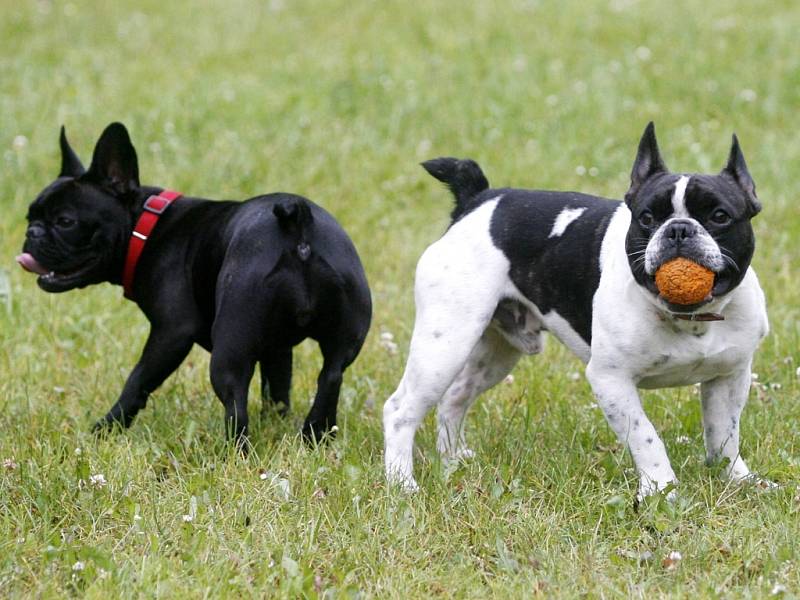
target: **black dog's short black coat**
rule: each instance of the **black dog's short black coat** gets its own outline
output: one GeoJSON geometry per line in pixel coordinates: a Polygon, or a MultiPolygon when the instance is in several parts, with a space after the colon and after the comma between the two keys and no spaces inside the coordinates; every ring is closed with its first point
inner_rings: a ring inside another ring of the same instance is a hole
{"type": "MultiPolygon", "coordinates": [[[[115,423],[128,427],[150,394],[179,366],[195,342],[211,352],[211,384],[224,405],[228,434],[242,443],[248,431],[247,392],[256,362],[260,365],[264,396],[288,410],[293,346],[307,338],[318,340],[324,359],[315,399],[302,429],[305,437],[319,439],[335,425],[342,375],[360,351],[371,321],[371,298],[364,270],[351,240],[330,214],[303,197],[279,192],[240,202],[181,197],[163,213],[145,246],[135,272],[133,298],[152,324],[141,358],[129,376],[118,401],[95,427],[101,430],[115,423]]],[[[39,274],[39,287],[53,293],[106,281],[120,285],[130,235],[148,197],[162,189],[139,186],[137,156],[124,126],[114,122],[103,133],[96,146],[90,168],[86,171],[61,132],[62,169],[59,177],[42,192],[28,209],[29,225],[20,265],[39,274]]]]}

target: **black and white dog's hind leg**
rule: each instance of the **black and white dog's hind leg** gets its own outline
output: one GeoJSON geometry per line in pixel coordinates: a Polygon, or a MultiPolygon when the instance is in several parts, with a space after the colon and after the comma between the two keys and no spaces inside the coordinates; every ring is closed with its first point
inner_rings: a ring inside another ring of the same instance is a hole
{"type": "Polygon", "coordinates": [[[492,323],[485,331],[474,347],[461,371],[440,400],[437,410],[437,448],[443,458],[456,460],[473,457],[474,453],[467,445],[464,433],[464,420],[467,412],[478,396],[503,380],[517,362],[520,356],[519,350],[510,344],[492,323]]]}
{"type": "MultiPolygon", "coordinates": [[[[489,326],[499,302],[514,293],[507,275],[509,266],[506,258],[492,243],[489,231],[490,220],[497,201],[489,200],[454,223],[445,235],[426,250],[416,267],[415,298],[417,312],[406,369],[398,387],[384,405],[385,465],[388,478],[411,490],[418,488],[412,473],[412,454],[415,433],[427,412],[440,401],[460,374],[468,375],[473,371],[468,366],[471,354],[489,326]]],[[[445,399],[441,414],[444,421],[444,439],[450,438],[452,429],[459,430],[463,415],[472,399],[456,394],[454,387],[452,394],[445,399]]],[[[453,446],[448,442],[440,444],[440,448],[449,452],[453,446]]]]}

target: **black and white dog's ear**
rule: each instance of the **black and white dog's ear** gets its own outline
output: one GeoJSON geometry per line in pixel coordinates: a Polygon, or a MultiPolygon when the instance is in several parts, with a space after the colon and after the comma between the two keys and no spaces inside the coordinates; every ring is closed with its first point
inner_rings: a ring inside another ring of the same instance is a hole
{"type": "Polygon", "coordinates": [[[126,194],[139,188],[138,162],[136,153],[126,129],[121,123],[112,123],[104,130],[95,147],[91,165],[87,173],[87,177],[119,194],[126,194]]]}
{"type": "Polygon", "coordinates": [[[636,158],[631,173],[631,185],[625,197],[626,202],[629,206],[636,193],[644,182],[654,174],[668,171],[661,157],[656,138],[654,124],[651,120],[646,127],[640,141],[636,158]]]}
{"type": "Polygon", "coordinates": [[[61,152],[61,169],[58,177],[77,177],[85,173],[85,169],[80,160],[70,146],[65,133],[65,128],[62,124],[59,141],[61,152]]]}
{"type": "Polygon", "coordinates": [[[756,196],[756,191],[754,182],[748,170],[745,159],[741,150],[737,136],[733,133],[731,149],[726,167],[722,170],[722,174],[726,174],[732,177],[742,190],[746,193],[753,216],[761,211],[761,205],[756,196]]]}

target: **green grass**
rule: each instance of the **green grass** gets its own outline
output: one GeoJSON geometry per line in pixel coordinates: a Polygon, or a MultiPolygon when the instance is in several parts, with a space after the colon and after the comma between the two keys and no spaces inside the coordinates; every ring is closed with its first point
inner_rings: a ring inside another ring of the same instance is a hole
{"type": "Polygon", "coordinates": [[[9,315],[0,307],[0,459],[9,459],[0,470],[0,596],[217,597],[226,595],[340,597],[702,596],[761,597],[782,589],[800,595],[799,404],[800,288],[797,284],[800,180],[800,55],[797,51],[800,10],[796,2],[551,2],[527,0],[499,3],[304,0],[105,3],[0,0],[0,263],[9,273],[15,302],[9,315]],[[417,472],[423,491],[408,498],[384,485],[380,409],[401,376],[413,319],[412,280],[415,260],[446,227],[450,196],[416,164],[440,154],[475,157],[495,185],[572,189],[621,198],[641,131],[650,118],[656,121],[663,153],[673,170],[717,170],[723,165],[733,130],[738,134],[765,209],[755,222],[759,244],[754,262],[767,294],[773,330],[755,359],[760,382],[742,418],[743,453],[752,468],[784,485],[773,493],[728,486],[704,465],[698,399],[692,388],[645,393],[645,402],[681,480],[679,502],[631,508],[636,486],[632,465],[593,403],[579,363],[554,341],[543,356],[520,362],[513,381],[488,393],[469,415],[468,433],[478,457],[453,471],[437,461],[432,419],[418,435],[417,472]],[[102,286],[58,296],[44,294],[12,261],[23,240],[26,206],[58,172],[57,132],[62,122],[86,162],[101,128],[114,119],[127,123],[138,150],[143,181],[213,198],[238,198],[281,189],[307,195],[333,212],[349,231],[364,260],[375,298],[374,327],[342,390],[339,438],[327,447],[310,450],[296,436],[312,395],[320,357],[311,343],[297,348],[291,418],[255,420],[252,456],[242,461],[223,444],[222,410],[208,383],[208,357],[198,349],[155,395],[130,431],[96,441],[87,430],[115,399],[146,337],[147,321],[116,287],[102,286]],[[401,350],[394,356],[380,345],[379,333],[392,332],[401,350]],[[661,562],[673,550],[683,555],[675,569],[661,562]],[[107,485],[87,483],[101,473],[107,485]]]}

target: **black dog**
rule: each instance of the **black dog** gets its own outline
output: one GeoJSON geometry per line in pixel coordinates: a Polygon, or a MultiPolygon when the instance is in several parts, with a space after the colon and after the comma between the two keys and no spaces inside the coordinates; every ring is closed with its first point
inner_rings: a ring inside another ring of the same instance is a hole
{"type": "Polygon", "coordinates": [[[303,197],[279,192],[240,202],[181,197],[171,204],[175,194],[155,187],[140,187],[136,153],[123,124],[109,124],[97,143],[89,170],[85,170],[61,131],[62,168],[58,178],[40,193],[29,209],[27,234],[22,254],[16,259],[25,269],[39,274],[38,285],[47,292],[61,292],[105,281],[124,285],[126,296],[135,301],[151,322],[151,330],[139,361],[128,378],[118,401],[94,427],[100,431],[116,423],[128,427],[151,393],[179,366],[195,342],[211,352],[210,376],[215,391],[224,405],[228,435],[243,444],[248,428],[247,393],[256,362],[261,366],[263,396],[288,411],[293,347],[308,337],[318,341],[324,358],[315,399],[302,430],[307,439],[319,439],[334,426],[343,372],[358,355],[371,323],[371,299],[365,273],[352,242],[330,214],[303,197]]]}

